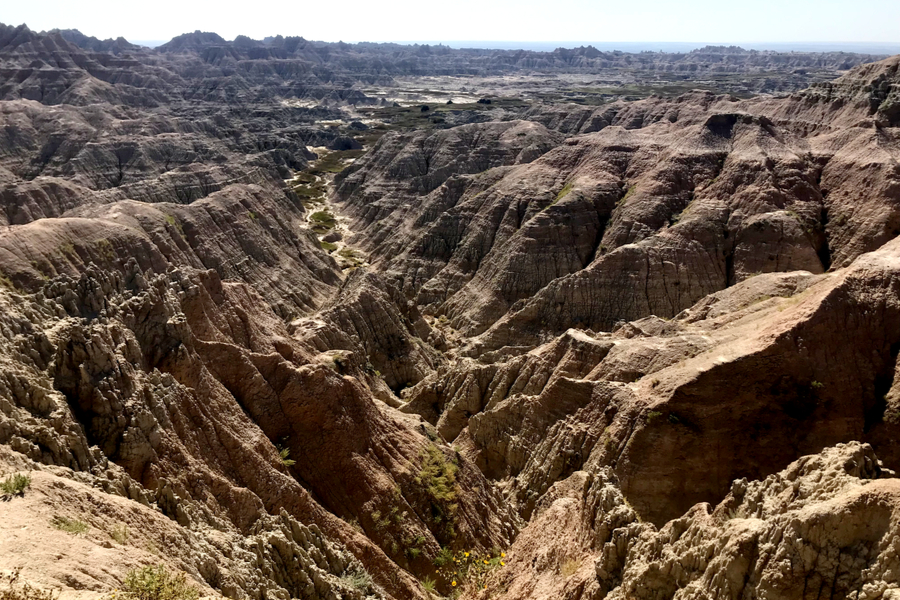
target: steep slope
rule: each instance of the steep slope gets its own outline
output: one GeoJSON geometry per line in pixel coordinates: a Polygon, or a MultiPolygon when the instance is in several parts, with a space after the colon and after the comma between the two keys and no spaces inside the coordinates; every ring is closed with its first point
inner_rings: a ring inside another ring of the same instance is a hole
{"type": "Polygon", "coordinates": [[[619,491],[614,475],[607,470],[596,474],[579,472],[554,487],[540,507],[538,514],[510,550],[508,564],[493,575],[485,591],[471,597],[514,599],[560,598],[577,599],[659,598],[661,594],[674,599],[727,597],[832,598],[894,598],[900,591],[896,576],[899,481],[882,468],[871,447],[854,443],[826,449],[816,455],[803,457],[764,481],[735,481],[728,497],[715,507],[703,503],[659,529],[640,520],[619,491]]]}
{"type": "Polygon", "coordinates": [[[417,594],[408,576],[399,575],[383,551],[335,514],[354,522],[407,569],[426,573],[441,544],[504,545],[515,532],[515,523],[474,466],[431,442],[425,429],[376,405],[362,383],[312,359],[255,292],[243,284],[223,283],[214,271],[169,270],[165,275],[149,276],[133,260],[125,277],[111,276],[91,266],[78,280],[56,279],[30,300],[5,293],[7,303],[17,300],[24,308],[6,313],[10,322],[5,372],[2,441],[36,462],[89,472],[113,460],[135,481],[127,494],[147,498],[183,527],[228,525],[247,535],[265,515],[287,514],[303,523],[317,525],[328,538],[349,548],[391,596],[414,598],[417,594]],[[452,498],[434,496],[421,474],[427,461],[437,462],[451,473],[452,498]],[[295,463],[285,468],[274,444],[288,449],[295,463]],[[384,525],[373,519],[376,506],[392,519],[384,525]],[[481,514],[482,507],[490,507],[492,525],[481,514]]]}
{"type": "Polygon", "coordinates": [[[653,317],[623,326],[612,334],[591,335],[574,331],[528,354],[489,365],[461,361],[427,379],[413,389],[406,409],[432,421],[447,438],[456,440],[489,477],[502,481],[506,492],[527,518],[536,502],[553,483],[585,465],[614,467],[623,491],[640,514],[658,524],[677,516],[697,502],[718,502],[736,477],[762,478],[802,455],[845,440],[868,440],[880,451],[891,468],[900,465],[895,446],[897,420],[893,389],[897,355],[896,279],[900,262],[900,244],[895,240],[879,251],[861,256],[852,266],[829,275],[798,274],[758,276],[704,300],[669,322],[653,317]]]}
{"type": "Polygon", "coordinates": [[[898,229],[898,146],[894,127],[882,127],[896,75],[895,58],[873,67],[862,68],[833,83],[831,96],[811,91],[783,101],[747,101],[699,92],[673,100],[655,99],[603,108],[600,131],[575,136],[525,165],[490,170],[473,177],[440,178],[430,186],[401,188],[393,184],[395,159],[426,144],[438,154],[459,152],[447,132],[378,146],[343,181],[337,191],[381,270],[429,313],[448,316],[454,327],[467,336],[483,334],[470,354],[511,346],[530,346],[574,326],[608,331],[616,322],[655,314],[670,318],[703,297],[758,273],[801,269],[816,272],[846,265],[896,236],[898,229]],[[878,89],[879,104],[858,90],[878,89]]]}

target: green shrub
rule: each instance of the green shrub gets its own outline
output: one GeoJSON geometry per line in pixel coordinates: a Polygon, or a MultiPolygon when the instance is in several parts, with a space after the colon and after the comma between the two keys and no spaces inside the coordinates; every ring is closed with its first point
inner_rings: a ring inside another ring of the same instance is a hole
{"type": "Polygon", "coordinates": [[[295,466],[296,461],[289,458],[290,450],[289,448],[279,448],[279,453],[280,459],[283,465],[287,467],[295,466]]]}
{"type": "Polygon", "coordinates": [[[416,482],[424,486],[426,491],[431,498],[438,502],[455,502],[457,495],[455,477],[457,469],[456,465],[446,459],[444,455],[436,445],[430,443],[422,453],[422,463],[419,473],[416,477],[416,482]]]}
{"type": "Polygon", "coordinates": [[[130,600],[197,600],[199,596],[198,589],[188,583],[186,575],[182,572],[170,573],[166,567],[161,564],[157,566],[147,566],[140,569],[131,570],[126,576],[123,595],[130,600]]]}
{"type": "Polygon", "coordinates": [[[51,525],[56,529],[77,535],[85,533],[88,531],[89,527],[86,523],[78,520],[60,516],[55,516],[51,521],[51,525]]]}
{"type": "Polygon", "coordinates": [[[445,566],[449,564],[453,561],[454,556],[452,550],[448,547],[442,547],[440,551],[436,556],[433,561],[434,566],[440,568],[445,566]]]}
{"type": "Polygon", "coordinates": [[[31,478],[29,475],[13,474],[0,483],[0,491],[6,496],[10,496],[23,495],[25,490],[31,485],[31,478]]]}

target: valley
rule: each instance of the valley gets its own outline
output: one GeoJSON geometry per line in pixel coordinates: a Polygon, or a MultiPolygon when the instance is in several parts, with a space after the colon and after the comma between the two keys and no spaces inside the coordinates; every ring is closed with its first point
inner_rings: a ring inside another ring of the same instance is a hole
{"type": "Polygon", "coordinates": [[[182,575],[198,596],[237,599],[548,599],[900,598],[900,228],[900,57],[831,53],[776,53],[713,45],[685,54],[601,52],[591,47],[545,52],[311,42],[302,38],[233,39],[196,31],[154,49],[62,31],[0,25],[0,479],[0,571],[65,600],[112,600],[138,570],[151,566],[182,575]]]}

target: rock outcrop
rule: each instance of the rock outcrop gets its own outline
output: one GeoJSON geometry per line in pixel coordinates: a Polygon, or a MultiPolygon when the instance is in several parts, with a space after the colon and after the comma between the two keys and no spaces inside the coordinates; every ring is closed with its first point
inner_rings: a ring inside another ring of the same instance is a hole
{"type": "Polygon", "coordinates": [[[898,498],[900,481],[883,468],[870,447],[855,443],[824,449],[820,454],[803,457],[762,481],[734,480],[729,496],[716,507],[701,503],[659,529],[640,520],[619,490],[615,476],[609,471],[576,473],[553,487],[508,554],[507,565],[494,574],[486,589],[472,596],[517,599],[557,598],[580,599],[658,598],[660,593],[673,598],[755,597],[806,598],[811,596],[825,597],[893,598],[900,590],[897,571],[898,498]]]}
{"type": "Polygon", "coordinates": [[[418,384],[404,409],[430,419],[449,440],[455,439],[489,477],[499,480],[525,517],[552,483],[587,465],[613,467],[629,500],[643,517],[661,525],[698,502],[719,502],[735,477],[764,478],[799,456],[832,444],[856,439],[871,442],[892,469],[899,464],[895,444],[897,422],[893,390],[898,334],[894,293],[900,247],[896,240],[878,251],[861,256],[848,268],[818,277],[808,273],[757,276],[707,298],[669,321],[653,317],[624,325],[612,334],[591,334],[575,331],[523,355],[488,364],[461,361],[418,384]]]}

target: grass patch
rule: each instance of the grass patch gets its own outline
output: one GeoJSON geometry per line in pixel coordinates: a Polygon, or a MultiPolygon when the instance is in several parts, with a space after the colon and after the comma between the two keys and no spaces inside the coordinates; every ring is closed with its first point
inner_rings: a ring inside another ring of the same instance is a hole
{"type": "Polygon", "coordinates": [[[357,158],[363,155],[365,150],[360,149],[356,150],[336,151],[325,154],[316,161],[314,165],[309,171],[310,174],[317,175],[327,173],[338,173],[344,170],[345,166],[344,161],[357,158]]]}
{"type": "Polygon", "coordinates": [[[631,186],[627,191],[625,195],[616,202],[616,207],[623,205],[633,194],[635,192],[636,186],[631,186]]]}
{"type": "Polygon", "coordinates": [[[0,285],[5,287],[12,291],[16,291],[16,288],[11,279],[4,275],[0,273],[0,285]]]}
{"type": "Polygon", "coordinates": [[[565,578],[569,578],[577,572],[580,566],[580,562],[574,559],[568,558],[564,560],[560,566],[560,575],[565,578]]]}
{"type": "Polygon", "coordinates": [[[172,573],[163,565],[149,566],[132,570],[127,574],[123,590],[120,594],[130,600],[198,600],[199,592],[197,588],[187,582],[187,576],[182,572],[172,573]]]}
{"type": "Polygon", "coordinates": [[[338,247],[336,244],[322,240],[319,241],[321,248],[329,253],[335,251],[338,247]]]}
{"type": "Polygon", "coordinates": [[[24,495],[24,491],[31,485],[31,478],[29,475],[15,474],[8,477],[2,482],[0,482],[0,491],[6,496],[19,496],[24,495]]]}
{"type": "Polygon", "coordinates": [[[367,572],[363,570],[354,570],[343,573],[340,578],[341,582],[346,586],[356,590],[365,590],[369,588],[373,585],[373,581],[371,575],[367,572]]]}
{"type": "Polygon", "coordinates": [[[302,184],[311,184],[316,182],[318,177],[306,171],[303,171],[296,174],[293,181],[302,184]]]}
{"type": "Polygon", "coordinates": [[[302,184],[293,186],[293,190],[301,200],[311,201],[312,200],[320,201],[324,198],[326,191],[324,184],[318,183],[311,184],[302,184]]]}
{"type": "Polygon", "coordinates": [[[319,234],[324,234],[334,229],[337,224],[335,217],[329,211],[318,211],[310,214],[310,221],[312,224],[313,231],[319,234]]]}
{"type": "Polygon", "coordinates": [[[344,245],[337,253],[337,255],[346,261],[346,268],[357,268],[363,266],[365,261],[363,256],[352,248],[344,245]]]}
{"type": "Polygon", "coordinates": [[[425,591],[430,595],[431,593],[435,592],[436,582],[433,578],[427,577],[422,581],[422,586],[425,591]]]}
{"type": "Polygon", "coordinates": [[[76,535],[83,534],[89,530],[89,526],[85,523],[78,520],[60,516],[55,516],[51,521],[51,525],[55,528],[62,531],[76,535]]]}
{"type": "Polygon", "coordinates": [[[557,203],[570,193],[573,187],[573,183],[569,182],[561,189],[554,200],[553,204],[557,203]]]}
{"type": "Polygon", "coordinates": [[[176,228],[180,234],[184,235],[183,227],[179,220],[174,216],[166,213],[165,218],[167,224],[176,228]]]}
{"type": "Polygon", "coordinates": [[[289,458],[290,450],[289,448],[279,448],[279,455],[281,462],[284,466],[289,467],[294,466],[297,462],[294,460],[289,458]]]}
{"type": "Polygon", "coordinates": [[[120,524],[113,527],[112,531],[109,532],[110,537],[119,544],[122,545],[126,544],[128,540],[128,527],[124,524],[120,524]]]}

